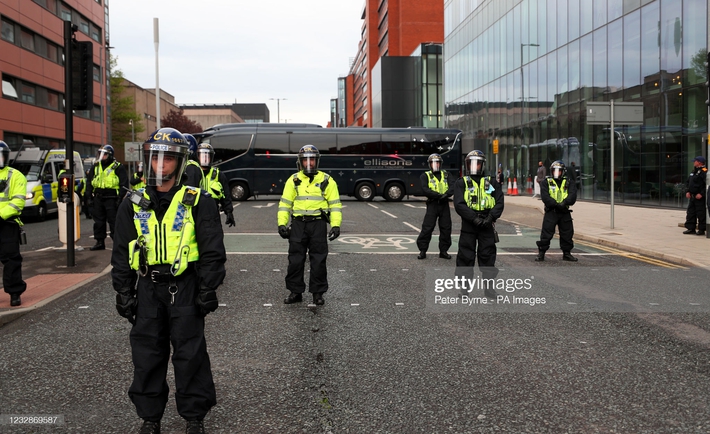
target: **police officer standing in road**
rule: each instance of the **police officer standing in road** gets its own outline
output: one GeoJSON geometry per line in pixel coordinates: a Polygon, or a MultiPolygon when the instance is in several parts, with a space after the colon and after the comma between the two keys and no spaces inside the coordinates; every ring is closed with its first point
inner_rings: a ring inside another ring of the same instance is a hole
{"type": "Polygon", "coordinates": [[[342,206],[336,182],[327,174],[318,170],[320,155],[318,149],[314,146],[309,144],[302,147],[298,153],[297,162],[299,172],[289,177],[285,184],[278,211],[278,234],[285,239],[289,239],[288,266],[285,282],[290,294],[284,301],[285,304],[300,302],[305,291],[304,270],[306,255],[310,257],[310,267],[309,290],[313,295],[313,302],[317,305],[324,305],[323,295],[328,289],[326,261],[328,253],[327,240],[334,241],[340,234],[340,227],[342,220],[342,206]],[[326,228],[329,220],[331,227],[330,233],[326,228]],[[291,216],[291,227],[287,226],[291,216]]]}
{"type": "Polygon", "coordinates": [[[112,239],[114,234],[116,214],[123,188],[128,189],[129,184],[128,177],[125,167],[115,159],[114,148],[110,145],[104,145],[98,149],[96,161],[88,176],[87,183],[87,198],[94,220],[94,236],[96,244],[89,249],[93,251],[105,249],[106,227],[108,222],[112,239]]]}
{"type": "Polygon", "coordinates": [[[26,290],[27,284],[22,278],[22,263],[23,259],[20,252],[21,222],[19,218],[25,205],[26,187],[26,177],[19,171],[9,167],[10,148],[5,142],[0,140],[0,261],[3,266],[3,290],[10,295],[10,306],[21,306],[21,294],[26,290]]]}
{"type": "Polygon", "coordinates": [[[224,194],[229,192],[228,182],[225,175],[217,168],[212,166],[214,155],[214,151],[211,144],[203,143],[198,146],[197,153],[197,158],[203,174],[201,188],[209,194],[219,205],[220,210],[225,213],[226,217],[225,223],[230,227],[234,227],[236,225],[233,214],[233,206],[230,194],[224,194]]]}
{"type": "Polygon", "coordinates": [[[189,156],[185,170],[185,179],[184,183],[185,185],[198,187],[204,184],[204,174],[200,165],[197,161],[197,151],[198,145],[195,137],[190,134],[184,134],[184,136],[188,142],[189,156]]]}
{"type": "Polygon", "coordinates": [[[425,259],[431,238],[438,219],[439,229],[439,257],[445,259],[451,259],[448,250],[452,245],[451,236],[452,224],[449,203],[449,198],[453,196],[454,180],[453,176],[442,169],[443,159],[439,154],[434,153],[429,156],[427,160],[430,170],[420,175],[420,180],[424,194],[427,198],[426,205],[426,212],[420,233],[416,241],[419,252],[418,259],[425,259]]]}
{"type": "Polygon", "coordinates": [[[707,172],[706,161],[704,156],[698,156],[693,159],[694,169],[690,174],[686,183],[687,190],[686,197],[689,201],[687,209],[685,226],[686,230],[682,234],[699,235],[705,235],[706,229],[706,214],[705,187],[707,172]]]}
{"type": "MultiPolygon", "coordinates": [[[[464,162],[464,176],[456,181],[454,188],[454,205],[456,212],[462,217],[462,224],[456,261],[457,275],[467,274],[470,279],[477,258],[483,279],[493,279],[498,275],[498,270],[495,266],[497,251],[496,247],[497,235],[494,224],[497,219],[501,217],[504,207],[504,197],[500,184],[489,176],[484,176],[486,159],[484,153],[479,150],[473,150],[466,155],[464,162]]],[[[484,294],[490,298],[495,298],[497,294],[493,288],[485,288],[484,294]]]]}
{"type": "Polygon", "coordinates": [[[146,186],[144,179],[144,173],[143,162],[138,162],[136,172],[134,173],[130,182],[132,189],[137,191],[146,186]]]}
{"type": "Polygon", "coordinates": [[[575,262],[579,260],[570,253],[574,246],[572,238],[574,234],[573,221],[570,208],[576,201],[577,192],[575,183],[567,178],[565,164],[558,159],[550,165],[550,177],[546,177],[541,186],[541,199],[545,208],[540,239],[537,243],[538,249],[538,254],[535,260],[539,262],[544,261],[546,252],[550,246],[550,241],[554,236],[556,226],[559,230],[560,247],[563,252],[563,260],[575,262]]]}
{"type": "Polygon", "coordinates": [[[134,368],[134,378],[128,392],[140,418],[144,420],[141,433],[158,433],[169,393],[166,377],[172,342],[176,390],[175,394],[178,413],[186,420],[188,433],[204,433],[203,419],[216,402],[216,395],[204,333],[205,315],[219,308],[216,290],[224,281],[226,256],[220,217],[215,201],[199,189],[179,184],[188,156],[187,143],[183,135],[173,128],[163,128],[153,133],[143,145],[146,167],[146,188],[143,193],[133,192],[121,205],[116,222],[117,231],[112,256],[112,275],[118,312],[133,324],[130,335],[134,368]]]}

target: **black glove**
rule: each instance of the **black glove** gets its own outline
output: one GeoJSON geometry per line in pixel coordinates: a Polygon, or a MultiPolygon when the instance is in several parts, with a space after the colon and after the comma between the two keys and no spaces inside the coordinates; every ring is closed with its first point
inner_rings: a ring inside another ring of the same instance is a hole
{"type": "Polygon", "coordinates": [[[94,204],[94,200],[92,196],[91,198],[90,196],[86,198],[86,204],[87,208],[92,208],[94,204]]]}
{"type": "Polygon", "coordinates": [[[137,309],[137,300],[133,291],[129,288],[123,288],[116,294],[116,307],[118,312],[122,317],[127,318],[130,323],[133,324],[136,322],[135,317],[137,309]]]}
{"type": "Polygon", "coordinates": [[[484,220],[483,225],[483,226],[487,228],[491,228],[494,220],[493,216],[489,214],[489,216],[488,214],[484,220]]]}
{"type": "Polygon", "coordinates": [[[557,203],[555,207],[556,211],[561,212],[565,212],[568,210],[566,206],[564,204],[560,203],[557,203]]]}
{"type": "Polygon", "coordinates": [[[328,235],[328,240],[331,241],[332,241],[339,237],[340,233],[340,228],[338,227],[332,227],[328,235]]]}
{"type": "Polygon", "coordinates": [[[200,290],[197,297],[196,301],[196,305],[200,308],[202,315],[207,315],[207,314],[215,311],[219,306],[216,292],[217,291],[205,288],[200,290]]]}
{"type": "Polygon", "coordinates": [[[231,212],[225,212],[226,218],[225,224],[229,226],[230,227],[234,227],[236,224],[233,214],[233,212],[229,211],[231,212]]]}
{"type": "Polygon", "coordinates": [[[440,194],[438,198],[438,201],[443,201],[448,200],[448,196],[445,194],[440,194]]]}
{"type": "Polygon", "coordinates": [[[480,217],[481,216],[476,216],[472,222],[475,227],[481,227],[483,226],[485,221],[484,218],[480,217]]]}
{"type": "Polygon", "coordinates": [[[280,236],[284,239],[288,239],[290,237],[290,233],[289,229],[285,226],[282,225],[278,227],[278,232],[280,236]]]}

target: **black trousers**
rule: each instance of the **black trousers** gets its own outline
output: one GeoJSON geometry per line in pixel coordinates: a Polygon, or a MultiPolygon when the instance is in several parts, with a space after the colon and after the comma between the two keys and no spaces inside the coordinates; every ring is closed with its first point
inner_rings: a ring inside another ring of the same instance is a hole
{"type": "Polygon", "coordinates": [[[128,393],[135,406],[139,417],[146,420],[158,421],[162,418],[169,395],[169,388],[166,379],[171,343],[173,351],[172,360],[175,376],[176,391],[175,396],[178,413],[187,420],[202,419],[216,403],[216,394],[204,332],[204,318],[195,304],[198,287],[197,274],[193,272],[177,281],[177,291],[174,305],[170,304],[171,298],[167,284],[154,284],[148,276],[139,278],[137,293],[138,306],[135,325],[131,328],[130,339],[134,369],[134,377],[128,393]]]}
{"type": "Polygon", "coordinates": [[[106,238],[107,234],[106,230],[107,222],[112,235],[115,229],[115,221],[119,202],[119,198],[115,196],[96,196],[94,199],[94,204],[91,213],[94,220],[93,231],[94,229],[94,237],[97,242],[102,241],[106,238]]]}
{"type": "Polygon", "coordinates": [[[477,260],[483,279],[495,278],[498,274],[498,270],[495,266],[497,251],[495,243],[495,237],[493,228],[478,228],[460,232],[459,246],[456,258],[456,275],[469,278],[473,278],[473,268],[477,260]]]}
{"type": "Polygon", "coordinates": [[[3,266],[3,283],[4,291],[9,294],[22,294],[26,289],[26,284],[22,278],[22,263],[23,259],[20,253],[20,229],[19,225],[13,221],[0,220],[0,261],[3,266]]]}
{"type": "Polygon", "coordinates": [[[288,268],[285,283],[288,290],[295,293],[305,293],[304,269],[307,254],[310,262],[309,293],[325,293],[328,289],[326,260],[328,255],[327,234],[327,222],[321,219],[306,222],[299,220],[292,220],[288,254],[288,268]]]}
{"type": "Polygon", "coordinates": [[[446,253],[452,244],[451,237],[452,224],[449,203],[448,201],[434,201],[427,204],[426,212],[420,233],[416,241],[419,251],[427,252],[431,239],[438,218],[439,232],[439,253],[446,253]]]}
{"type": "Polygon", "coordinates": [[[558,227],[560,239],[560,247],[563,252],[569,252],[574,248],[573,237],[574,233],[573,220],[570,212],[558,212],[551,210],[544,213],[540,239],[536,243],[540,251],[547,251],[550,246],[550,241],[554,236],[556,227],[558,227]]]}
{"type": "Polygon", "coordinates": [[[685,227],[689,230],[695,230],[697,221],[697,230],[702,231],[706,231],[706,203],[704,195],[701,199],[696,199],[693,195],[689,200],[688,208],[687,209],[685,227]]]}

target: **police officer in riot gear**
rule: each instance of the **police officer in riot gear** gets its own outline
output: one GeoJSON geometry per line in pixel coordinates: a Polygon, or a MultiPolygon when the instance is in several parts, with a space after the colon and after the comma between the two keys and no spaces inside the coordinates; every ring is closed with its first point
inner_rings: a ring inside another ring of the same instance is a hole
{"type": "Polygon", "coordinates": [[[278,211],[278,232],[282,238],[289,240],[288,267],[285,282],[290,294],[284,301],[285,304],[300,302],[305,291],[304,270],[306,255],[310,258],[310,273],[308,289],[313,295],[313,302],[317,305],[324,305],[323,295],[328,289],[326,261],[328,253],[327,240],[334,241],[340,234],[340,227],[342,220],[342,206],[336,182],[327,174],[318,170],[320,155],[316,147],[310,144],[302,147],[298,153],[297,164],[299,172],[289,177],[285,184],[278,211]],[[327,227],[328,221],[332,227],[329,233],[327,227]],[[292,224],[289,228],[289,217],[292,224]]]}
{"type": "Polygon", "coordinates": [[[172,343],[176,390],[175,394],[178,413],[186,420],[188,433],[204,433],[203,419],[216,402],[216,394],[204,334],[205,316],[218,308],[216,290],[224,281],[226,256],[220,217],[215,201],[198,188],[186,186],[180,183],[188,155],[187,141],[176,129],[163,128],[150,135],[143,145],[147,188],[141,192],[132,192],[121,204],[116,221],[116,231],[111,263],[113,286],[117,292],[116,305],[118,312],[133,324],[130,334],[134,372],[133,381],[128,392],[140,418],[144,420],[141,433],[158,433],[169,394],[166,378],[172,343]]]}
{"type": "Polygon", "coordinates": [[[137,163],[137,169],[132,178],[130,182],[132,190],[140,190],[141,188],[145,188],[144,172],[143,161],[137,163]]]}
{"type": "Polygon", "coordinates": [[[186,178],[184,182],[185,185],[198,187],[204,184],[204,174],[200,165],[197,161],[197,151],[198,145],[195,137],[191,134],[183,134],[188,143],[189,155],[184,175],[186,178]]]}
{"type": "Polygon", "coordinates": [[[201,188],[209,194],[218,202],[221,211],[225,213],[226,217],[225,223],[230,227],[234,227],[236,225],[233,214],[233,206],[226,177],[218,168],[213,167],[214,151],[211,144],[203,143],[198,146],[197,153],[197,159],[203,174],[201,188]]]}
{"type": "Polygon", "coordinates": [[[705,188],[707,173],[706,161],[704,156],[698,156],[693,159],[694,169],[690,174],[686,183],[687,190],[686,197],[689,200],[686,215],[685,230],[682,234],[699,235],[705,235],[706,229],[706,188],[705,188]],[[696,222],[697,224],[697,234],[696,231],[696,222]]]}
{"type": "Polygon", "coordinates": [[[87,177],[87,197],[94,221],[93,231],[96,244],[89,250],[105,250],[106,228],[108,222],[111,235],[113,239],[116,214],[123,188],[128,189],[128,177],[125,167],[114,158],[114,149],[110,144],[99,147],[95,164],[87,177]]]}
{"type": "MultiPolygon", "coordinates": [[[[497,219],[501,217],[504,207],[504,196],[499,183],[493,178],[485,175],[486,156],[481,150],[473,150],[466,155],[464,162],[464,176],[456,181],[454,188],[454,207],[456,211],[462,218],[462,224],[456,261],[457,275],[473,279],[473,268],[477,258],[483,279],[493,279],[498,275],[498,270],[495,266],[497,251],[495,243],[497,235],[494,224],[497,219]]],[[[495,298],[497,294],[493,288],[485,288],[484,294],[490,298],[495,298]]]]}
{"type": "Polygon", "coordinates": [[[559,230],[560,247],[563,252],[563,260],[574,262],[579,260],[570,253],[574,246],[572,239],[574,234],[573,224],[570,207],[576,202],[577,191],[575,182],[567,178],[565,164],[558,159],[550,165],[550,176],[546,177],[541,184],[541,196],[545,209],[542,226],[540,240],[536,242],[538,247],[538,254],[535,260],[540,262],[545,260],[545,252],[550,248],[550,241],[554,236],[556,226],[559,230]]]}
{"type": "Polygon", "coordinates": [[[448,250],[452,245],[451,236],[452,224],[449,203],[449,198],[453,196],[454,180],[453,176],[442,169],[443,159],[439,154],[433,153],[427,159],[430,170],[420,175],[420,180],[424,194],[427,198],[425,215],[421,231],[417,239],[417,246],[420,252],[417,259],[425,259],[431,238],[438,219],[439,227],[439,257],[445,259],[451,259],[448,250]]]}
{"type": "Polygon", "coordinates": [[[3,266],[3,290],[10,295],[10,306],[21,306],[21,294],[25,291],[27,286],[22,277],[22,263],[23,259],[20,253],[20,237],[22,223],[19,218],[25,205],[26,187],[26,179],[22,172],[9,167],[10,148],[5,142],[0,140],[0,261],[3,266]]]}

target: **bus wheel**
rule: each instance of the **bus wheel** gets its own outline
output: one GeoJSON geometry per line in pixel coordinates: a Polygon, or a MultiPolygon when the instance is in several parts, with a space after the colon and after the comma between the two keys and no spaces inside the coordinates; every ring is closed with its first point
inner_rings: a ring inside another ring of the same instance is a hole
{"type": "Polygon", "coordinates": [[[375,188],[373,184],[369,182],[360,182],[356,187],[355,192],[355,196],[358,200],[363,201],[372,201],[374,197],[375,193],[375,188]]]}
{"type": "Polygon", "coordinates": [[[392,182],[386,186],[383,196],[387,202],[388,201],[393,202],[402,200],[404,195],[404,189],[401,183],[396,182],[392,182]]]}
{"type": "Polygon", "coordinates": [[[232,184],[230,188],[232,200],[237,201],[243,201],[248,199],[249,195],[249,191],[248,186],[243,182],[239,181],[232,184]]]}

